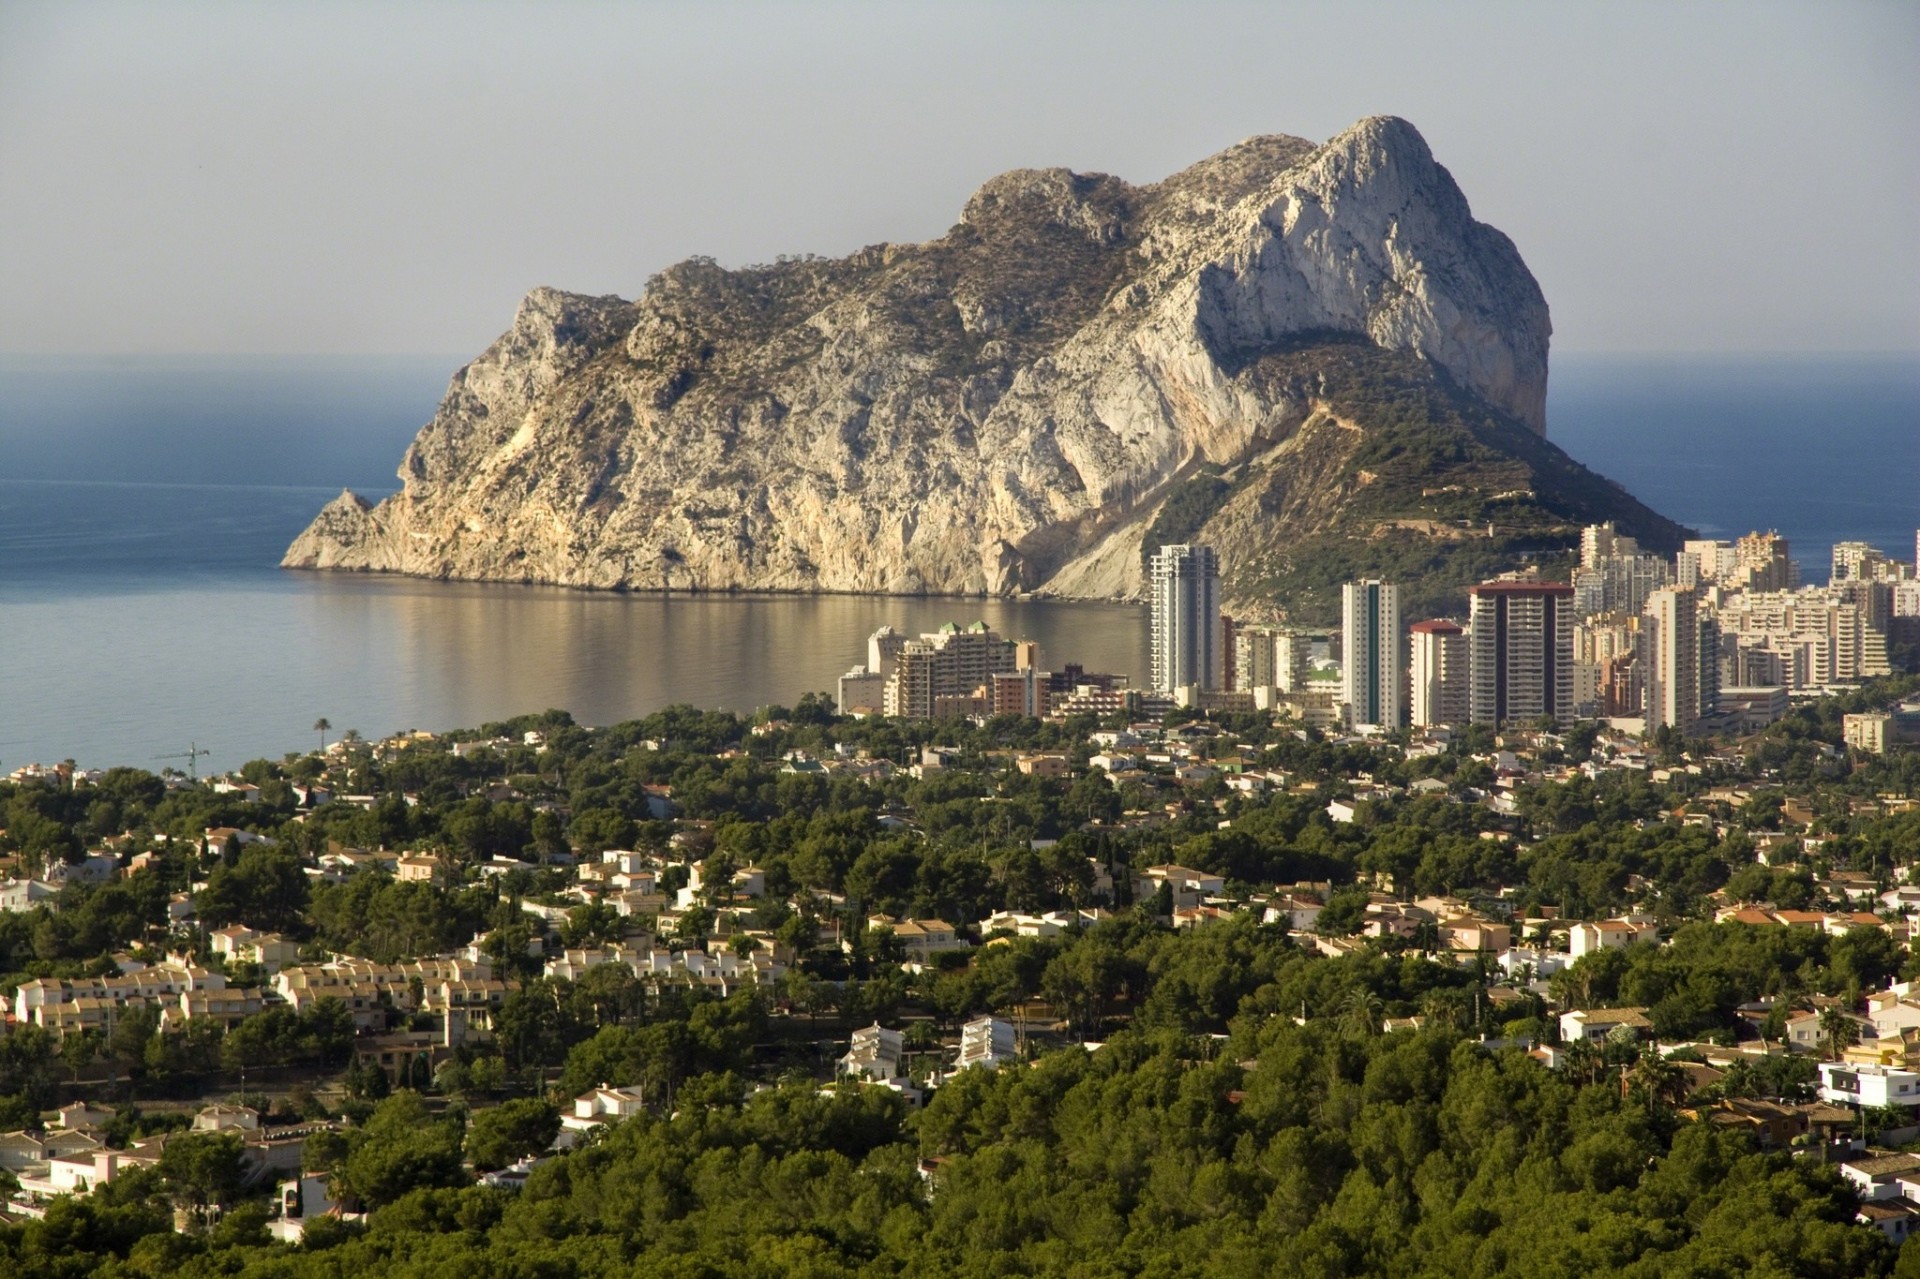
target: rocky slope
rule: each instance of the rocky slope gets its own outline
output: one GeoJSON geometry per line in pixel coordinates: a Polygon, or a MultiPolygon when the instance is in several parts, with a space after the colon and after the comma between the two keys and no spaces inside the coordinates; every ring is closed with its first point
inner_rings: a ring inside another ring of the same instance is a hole
{"type": "Polygon", "coordinates": [[[656,276],[637,302],[536,289],[501,340],[455,376],[443,404],[402,460],[403,491],[374,506],[348,492],[324,509],[286,554],[285,565],[612,588],[1127,595],[1139,591],[1141,545],[1175,533],[1218,542],[1231,598],[1323,611],[1316,575],[1419,550],[1437,598],[1490,563],[1561,547],[1581,519],[1611,517],[1658,545],[1679,531],[1544,442],[1549,313],[1511,241],[1472,218],[1465,198],[1410,123],[1371,117],[1320,146],[1285,136],[1253,138],[1150,187],[1060,169],[1015,171],[987,182],[941,240],[729,271],[697,258],[656,276]]]}

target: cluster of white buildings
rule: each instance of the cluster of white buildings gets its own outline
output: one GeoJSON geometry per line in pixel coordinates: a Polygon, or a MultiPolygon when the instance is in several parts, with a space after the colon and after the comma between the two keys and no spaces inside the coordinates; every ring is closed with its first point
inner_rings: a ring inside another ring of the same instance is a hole
{"type": "MultiPolygon", "coordinates": [[[[911,638],[886,626],[869,638],[867,661],[840,678],[841,712],[925,718],[1163,710],[1176,704],[1235,711],[1278,710],[1314,727],[1396,727],[1604,718],[1689,732],[1758,727],[1785,713],[1790,695],[1888,673],[1888,641],[1905,627],[1920,641],[1920,582],[1913,567],[1859,542],[1836,545],[1830,584],[1801,588],[1784,537],[1756,532],[1732,542],[1692,541],[1673,559],[1643,553],[1634,539],[1603,523],[1583,530],[1580,565],[1570,584],[1514,575],[1470,587],[1467,618],[1406,620],[1398,584],[1371,578],[1344,586],[1336,671],[1314,657],[1321,637],[1295,628],[1239,623],[1220,612],[1219,563],[1214,548],[1196,544],[1162,545],[1147,563],[1151,664],[1149,688],[1130,690],[1125,676],[1042,671],[1037,645],[1002,638],[980,621],[911,638]]],[[[1913,722],[1879,730],[1889,740],[1920,739],[1920,712],[1913,722]]]]}
{"type": "MultiPolygon", "coordinates": [[[[912,1081],[907,1064],[904,1032],[875,1024],[852,1033],[848,1051],[836,1062],[837,1075],[887,1087],[918,1103],[924,1091],[912,1081]]],[[[1020,1038],[1016,1025],[994,1016],[979,1016],[964,1024],[958,1044],[946,1069],[927,1072],[927,1082],[937,1084],[964,1071],[977,1067],[991,1070],[1022,1061],[1020,1038]]]]}
{"type": "Polygon", "coordinates": [[[1734,720],[1736,726],[1764,721],[1781,713],[1788,697],[1890,673],[1888,643],[1899,635],[1920,636],[1920,584],[1912,564],[1890,558],[1866,543],[1844,542],[1833,547],[1830,578],[1826,586],[1802,586],[1786,540],[1774,532],[1753,532],[1734,541],[1690,540],[1672,560],[1642,553],[1634,540],[1603,524],[1586,530],[1576,588],[1576,660],[1590,675],[1593,713],[1610,717],[1641,716],[1648,726],[1667,725],[1688,733],[1734,720]]]}
{"type": "MultiPolygon", "coordinates": [[[[130,1171],[157,1166],[168,1142],[180,1134],[164,1133],[131,1142],[124,1150],[109,1147],[105,1126],[114,1116],[80,1101],[62,1107],[49,1127],[0,1134],[0,1169],[12,1174],[18,1188],[4,1206],[8,1217],[43,1217],[55,1196],[84,1196],[130,1171]]],[[[244,1106],[213,1104],[197,1112],[188,1131],[194,1133],[232,1133],[240,1137],[243,1179],[254,1184],[276,1176],[299,1176],[307,1137],[332,1125],[308,1124],[277,1128],[263,1126],[259,1112],[244,1106]]]]}
{"type": "MultiPolygon", "coordinates": [[[[1920,639],[1920,583],[1913,566],[1859,542],[1835,546],[1830,584],[1801,588],[1785,538],[1756,532],[1732,542],[1690,541],[1673,560],[1643,553],[1635,540],[1606,523],[1583,530],[1580,566],[1569,584],[1516,575],[1470,586],[1468,618],[1405,621],[1398,584],[1370,578],[1343,587],[1337,687],[1313,678],[1312,636],[1283,628],[1239,625],[1218,615],[1217,561],[1206,546],[1162,546],[1151,565],[1154,684],[1184,702],[1228,709],[1283,709],[1316,726],[1420,726],[1607,718],[1640,730],[1665,724],[1684,732],[1758,727],[1785,713],[1790,696],[1889,673],[1888,641],[1905,630],[1920,639]]],[[[1920,707],[1861,722],[1856,730],[1866,750],[1920,738],[1920,707]]]]}
{"type": "Polygon", "coordinates": [[[866,664],[854,667],[838,680],[837,701],[842,714],[919,718],[982,717],[1008,714],[1034,716],[1118,709],[1129,701],[1126,675],[1090,673],[1071,663],[1058,671],[1043,670],[1037,643],[1005,639],[980,620],[965,627],[951,621],[935,631],[912,638],[886,625],[869,636],[866,664]]]}
{"type": "Polygon", "coordinates": [[[124,956],[118,960],[122,970],[115,975],[93,978],[28,980],[17,988],[13,1001],[14,1022],[42,1027],[61,1037],[84,1030],[108,1035],[129,1009],[151,1007],[158,1012],[161,1029],[175,1028],[179,1022],[195,1017],[212,1018],[229,1027],[263,1008],[264,993],[259,988],[229,988],[224,974],[180,960],[149,966],[124,956]]]}
{"type": "Polygon", "coordinates": [[[1168,545],[1155,554],[1152,571],[1155,683],[1183,703],[1221,709],[1286,711],[1302,722],[1321,728],[1515,722],[1542,718],[1565,720],[1581,713],[1573,654],[1573,586],[1518,578],[1470,587],[1471,616],[1465,624],[1442,619],[1405,623],[1399,585],[1372,578],[1343,587],[1337,681],[1316,677],[1313,635],[1290,628],[1239,624],[1218,615],[1217,563],[1210,547],[1168,545]],[[1213,613],[1209,625],[1197,620],[1206,609],[1213,613]]]}

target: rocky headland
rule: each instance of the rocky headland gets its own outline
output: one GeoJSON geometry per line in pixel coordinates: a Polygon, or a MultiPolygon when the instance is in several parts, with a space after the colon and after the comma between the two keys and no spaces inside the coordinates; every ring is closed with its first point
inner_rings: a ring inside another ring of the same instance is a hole
{"type": "Polygon", "coordinates": [[[1472,218],[1465,196],[1408,122],[1366,118],[1321,146],[1287,136],[1254,137],[1151,186],[1061,169],[1013,171],[985,183],[940,240],[736,269],[690,259],[651,279],[637,301],[535,289],[508,332],[461,371],[401,462],[402,491],[376,504],[343,492],[291,546],[285,566],[622,589],[1134,596],[1140,591],[1143,547],[1202,538],[1220,547],[1228,597],[1240,611],[1324,621],[1345,576],[1375,571],[1409,583],[1415,609],[1444,608],[1467,581],[1566,550],[1584,522],[1611,518],[1655,548],[1674,545],[1683,532],[1546,440],[1549,308],[1511,240],[1472,218]]]}

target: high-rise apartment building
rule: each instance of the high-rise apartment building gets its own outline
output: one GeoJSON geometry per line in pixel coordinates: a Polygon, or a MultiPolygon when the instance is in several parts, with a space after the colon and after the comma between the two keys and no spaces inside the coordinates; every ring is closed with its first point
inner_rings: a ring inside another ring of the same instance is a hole
{"type": "Polygon", "coordinates": [[[1656,555],[1634,555],[1600,556],[1591,567],[1583,567],[1574,574],[1576,616],[1585,617],[1614,612],[1638,614],[1651,591],[1668,583],[1673,575],[1667,562],[1656,555]]]}
{"type": "Polygon", "coordinates": [[[1278,687],[1285,693],[1299,693],[1306,690],[1309,674],[1312,669],[1314,636],[1298,630],[1279,630],[1274,637],[1274,664],[1278,687]]]}
{"type": "Polygon", "coordinates": [[[1706,582],[1727,582],[1731,580],[1738,565],[1737,551],[1734,542],[1710,540],[1686,540],[1676,560],[1676,584],[1683,586],[1694,586],[1706,582]]]}
{"type": "Polygon", "coordinates": [[[1238,692],[1277,685],[1274,657],[1274,635],[1272,627],[1242,625],[1233,628],[1229,644],[1233,677],[1231,687],[1238,692]]]}
{"type": "Polygon", "coordinates": [[[1269,686],[1285,692],[1297,691],[1305,679],[1311,663],[1311,640],[1307,636],[1287,629],[1270,626],[1241,624],[1234,628],[1232,646],[1236,691],[1247,691],[1269,686]]]}
{"type": "Polygon", "coordinates": [[[1837,584],[1846,581],[1864,581],[1879,578],[1881,569],[1887,564],[1887,557],[1875,547],[1865,542],[1848,541],[1836,543],[1832,549],[1830,583],[1837,584]]]}
{"type": "Polygon", "coordinates": [[[1790,557],[1788,540],[1775,531],[1765,533],[1753,532],[1738,539],[1735,545],[1736,566],[1733,584],[1749,591],[1770,591],[1791,590],[1796,584],[1796,572],[1790,557]]]}
{"type": "Polygon", "coordinates": [[[1012,671],[996,673],[990,677],[988,688],[988,711],[993,715],[1044,716],[1049,712],[1050,677],[1031,666],[1022,666],[1012,671]]]}
{"type": "Polygon", "coordinates": [[[1016,670],[1015,644],[989,629],[982,621],[964,629],[953,623],[899,645],[885,684],[884,712],[891,717],[934,718],[938,699],[970,697],[989,684],[994,674],[1016,670]]]}
{"type": "Polygon", "coordinates": [[[1397,585],[1372,578],[1343,585],[1342,694],[1352,723],[1397,728],[1404,724],[1404,642],[1397,585]]]}
{"type": "Polygon", "coordinates": [[[891,677],[896,659],[908,640],[907,636],[889,625],[883,625],[869,637],[867,671],[885,681],[891,677]]]}
{"type": "Polygon", "coordinates": [[[1723,634],[1710,608],[1700,608],[1697,619],[1698,638],[1697,679],[1697,713],[1702,718],[1710,718],[1718,713],[1722,683],[1722,664],[1723,634]]]}
{"type": "Polygon", "coordinates": [[[1411,723],[1416,727],[1465,724],[1471,714],[1471,656],[1468,634],[1458,623],[1437,619],[1414,623],[1409,629],[1411,641],[1411,723]]]}
{"type": "Polygon", "coordinates": [[[1168,693],[1191,685],[1207,691],[1221,687],[1225,659],[1219,603],[1218,560],[1210,546],[1179,544],[1161,546],[1151,558],[1148,575],[1152,608],[1151,627],[1152,687],[1168,693]]]}
{"type": "Polygon", "coordinates": [[[1675,587],[1656,590],[1646,603],[1641,633],[1644,646],[1645,690],[1645,718],[1648,729],[1663,725],[1691,735],[1701,715],[1700,663],[1702,644],[1697,595],[1693,588],[1675,587]]]}
{"type": "Polygon", "coordinates": [[[1616,556],[1633,556],[1639,553],[1638,541],[1632,537],[1618,534],[1613,521],[1587,526],[1582,531],[1581,557],[1581,568],[1590,570],[1597,567],[1601,559],[1616,556]]]}
{"type": "Polygon", "coordinates": [[[1566,718],[1573,714],[1573,587],[1567,584],[1525,581],[1494,581],[1470,587],[1471,721],[1492,724],[1541,718],[1566,718]]]}
{"type": "MultiPolygon", "coordinates": [[[[1718,626],[1740,653],[1762,650],[1779,656],[1781,682],[1793,689],[1843,683],[1889,673],[1887,636],[1892,624],[1895,587],[1892,583],[1847,580],[1825,588],[1805,588],[1798,591],[1746,592],[1722,601],[1717,612],[1718,626]]],[[[1753,663],[1772,661],[1756,658],[1753,663]]]]}

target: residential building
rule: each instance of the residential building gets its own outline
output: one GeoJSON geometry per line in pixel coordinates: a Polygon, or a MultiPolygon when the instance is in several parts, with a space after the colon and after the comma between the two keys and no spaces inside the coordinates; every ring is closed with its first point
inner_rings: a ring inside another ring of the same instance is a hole
{"type": "Polygon", "coordinates": [[[34,880],[10,880],[0,880],[0,911],[28,911],[45,903],[52,909],[59,894],[59,888],[54,885],[34,880]]]}
{"type": "Polygon", "coordinates": [[[1737,731],[1754,731],[1783,718],[1789,708],[1788,691],[1783,685],[1769,686],[1730,686],[1719,688],[1716,698],[1717,711],[1737,731]]]}
{"type": "Polygon", "coordinates": [[[1271,687],[1290,693],[1302,689],[1311,665],[1311,639],[1304,634],[1290,629],[1270,626],[1241,624],[1234,627],[1232,646],[1233,689],[1245,692],[1271,687]]]}
{"type": "Polygon", "coordinates": [[[1411,640],[1411,724],[1417,727],[1467,724],[1471,713],[1471,645],[1466,630],[1455,622],[1437,619],[1417,622],[1409,628],[1411,640]]]}
{"type": "Polygon", "coordinates": [[[1604,1041],[1616,1027],[1627,1027],[1639,1038],[1646,1038],[1651,1032],[1651,1024],[1645,1016],[1646,1008],[1613,1008],[1569,1011],[1560,1016],[1560,1027],[1563,1041],[1570,1043],[1582,1040],[1593,1042],[1604,1041]]]}
{"type": "Polygon", "coordinates": [[[1179,544],[1160,546],[1150,561],[1148,574],[1151,605],[1151,655],[1153,688],[1169,693],[1191,685],[1209,691],[1221,687],[1224,664],[1222,620],[1219,605],[1219,572],[1216,554],[1211,546],[1179,544]]]}
{"type": "Polygon", "coordinates": [[[1649,592],[1672,579],[1670,564],[1658,556],[1641,554],[1636,540],[1616,533],[1611,522],[1583,529],[1581,566],[1574,576],[1576,616],[1583,617],[1612,612],[1638,613],[1649,592]]]}
{"type": "Polygon", "coordinates": [[[1471,656],[1470,709],[1472,722],[1490,724],[1572,716],[1573,707],[1573,588],[1567,584],[1526,581],[1493,581],[1469,588],[1471,612],[1469,648],[1471,656]]]}
{"type": "MultiPolygon", "coordinates": [[[[1015,645],[988,628],[984,622],[977,621],[964,629],[951,621],[936,631],[894,646],[889,636],[883,646],[894,654],[885,685],[882,710],[890,717],[933,718],[938,714],[942,699],[972,699],[998,673],[1015,671],[1015,645]]],[[[869,647],[882,641],[877,635],[869,647]]]]}
{"type": "Polygon", "coordinates": [[[1639,942],[1659,942],[1659,933],[1656,925],[1647,920],[1619,918],[1589,922],[1579,922],[1570,926],[1568,936],[1568,953],[1574,960],[1603,949],[1621,949],[1639,942]]]}
{"type": "MultiPolygon", "coordinates": [[[[987,688],[990,715],[1045,716],[1050,708],[1050,685],[1048,673],[1029,667],[991,675],[987,688]]],[[[1016,645],[1016,662],[1020,646],[1016,645]]]]}
{"type": "Polygon", "coordinates": [[[1823,1062],[1819,1065],[1820,1079],[1819,1099],[1834,1104],[1848,1104],[1863,1107],[1880,1107],[1887,1106],[1920,1107],[1920,1073],[1887,1065],[1858,1065],[1848,1062],[1823,1062]]]}
{"type": "Polygon", "coordinates": [[[1676,585],[1693,586],[1708,582],[1730,583],[1738,564],[1736,548],[1732,542],[1712,540],[1687,540],[1676,560],[1676,585]]]}
{"type": "Polygon", "coordinates": [[[1838,1166],[1839,1174],[1865,1202],[1882,1202],[1902,1195],[1902,1182],[1920,1181],[1920,1155],[1905,1153],[1871,1152],[1863,1156],[1843,1161],[1838,1166]]]}
{"type": "Polygon", "coordinates": [[[640,1086],[612,1087],[603,1085],[575,1098],[571,1112],[561,1114],[562,1131],[580,1134],[600,1126],[644,1112],[644,1092],[640,1086]]]}
{"type": "Polygon", "coordinates": [[[842,715],[879,713],[884,705],[886,678],[864,666],[857,665],[838,678],[836,692],[837,708],[842,715]]]}
{"type": "Polygon", "coordinates": [[[1835,543],[1832,549],[1830,582],[1857,581],[1876,580],[1889,562],[1885,554],[1868,543],[1856,541],[1835,543]]]}
{"type": "Polygon", "coordinates": [[[1765,533],[1753,532],[1738,539],[1735,546],[1734,584],[1747,591],[1777,591],[1790,590],[1797,585],[1797,571],[1790,557],[1788,540],[1775,531],[1765,533]]]}
{"type": "Polygon", "coordinates": [[[1224,893],[1224,877],[1175,864],[1164,864],[1146,868],[1135,878],[1133,888],[1135,902],[1146,902],[1152,899],[1163,884],[1168,886],[1175,909],[1191,908],[1200,904],[1208,897],[1224,893]]]}
{"type": "Polygon", "coordinates": [[[1399,728],[1404,722],[1403,686],[1406,679],[1398,586],[1372,578],[1343,585],[1342,632],[1342,697],[1352,724],[1399,728]]]}
{"type": "Polygon", "coordinates": [[[1701,631],[1694,588],[1672,587],[1654,591],[1646,604],[1641,634],[1645,650],[1642,663],[1646,673],[1646,724],[1649,731],[1657,725],[1672,727],[1692,736],[1700,718],[1701,697],[1700,684],[1701,631]]]}
{"type": "Polygon", "coordinates": [[[966,1023],[963,1029],[955,1070],[964,1070],[974,1066],[984,1066],[990,1069],[1018,1061],[1020,1056],[1015,1028],[1008,1022],[989,1016],[983,1016],[966,1023]]]}
{"type": "Polygon", "coordinates": [[[851,1037],[849,1051],[838,1061],[838,1073],[843,1076],[861,1077],[881,1083],[900,1077],[904,1046],[903,1032],[884,1028],[876,1023],[866,1028],[855,1031],[851,1037]]]}
{"type": "Polygon", "coordinates": [[[1618,556],[1639,554],[1639,545],[1633,537],[1619,534],[1613,520],[1599,524],[1586,526],[1582,531],[1581,548],[1581,568],[1585,570],[1596,569],[1603,559],[1618,556]]]}
{"type": "Polygon", "coordinates": [[[1842,717],[1844,742],[1850,747],[1871,753],[1883,753],[1896,746],[1920,745],[1920,703],[1909,703],[1885,712],[1847,714],[1842,717]]]}

